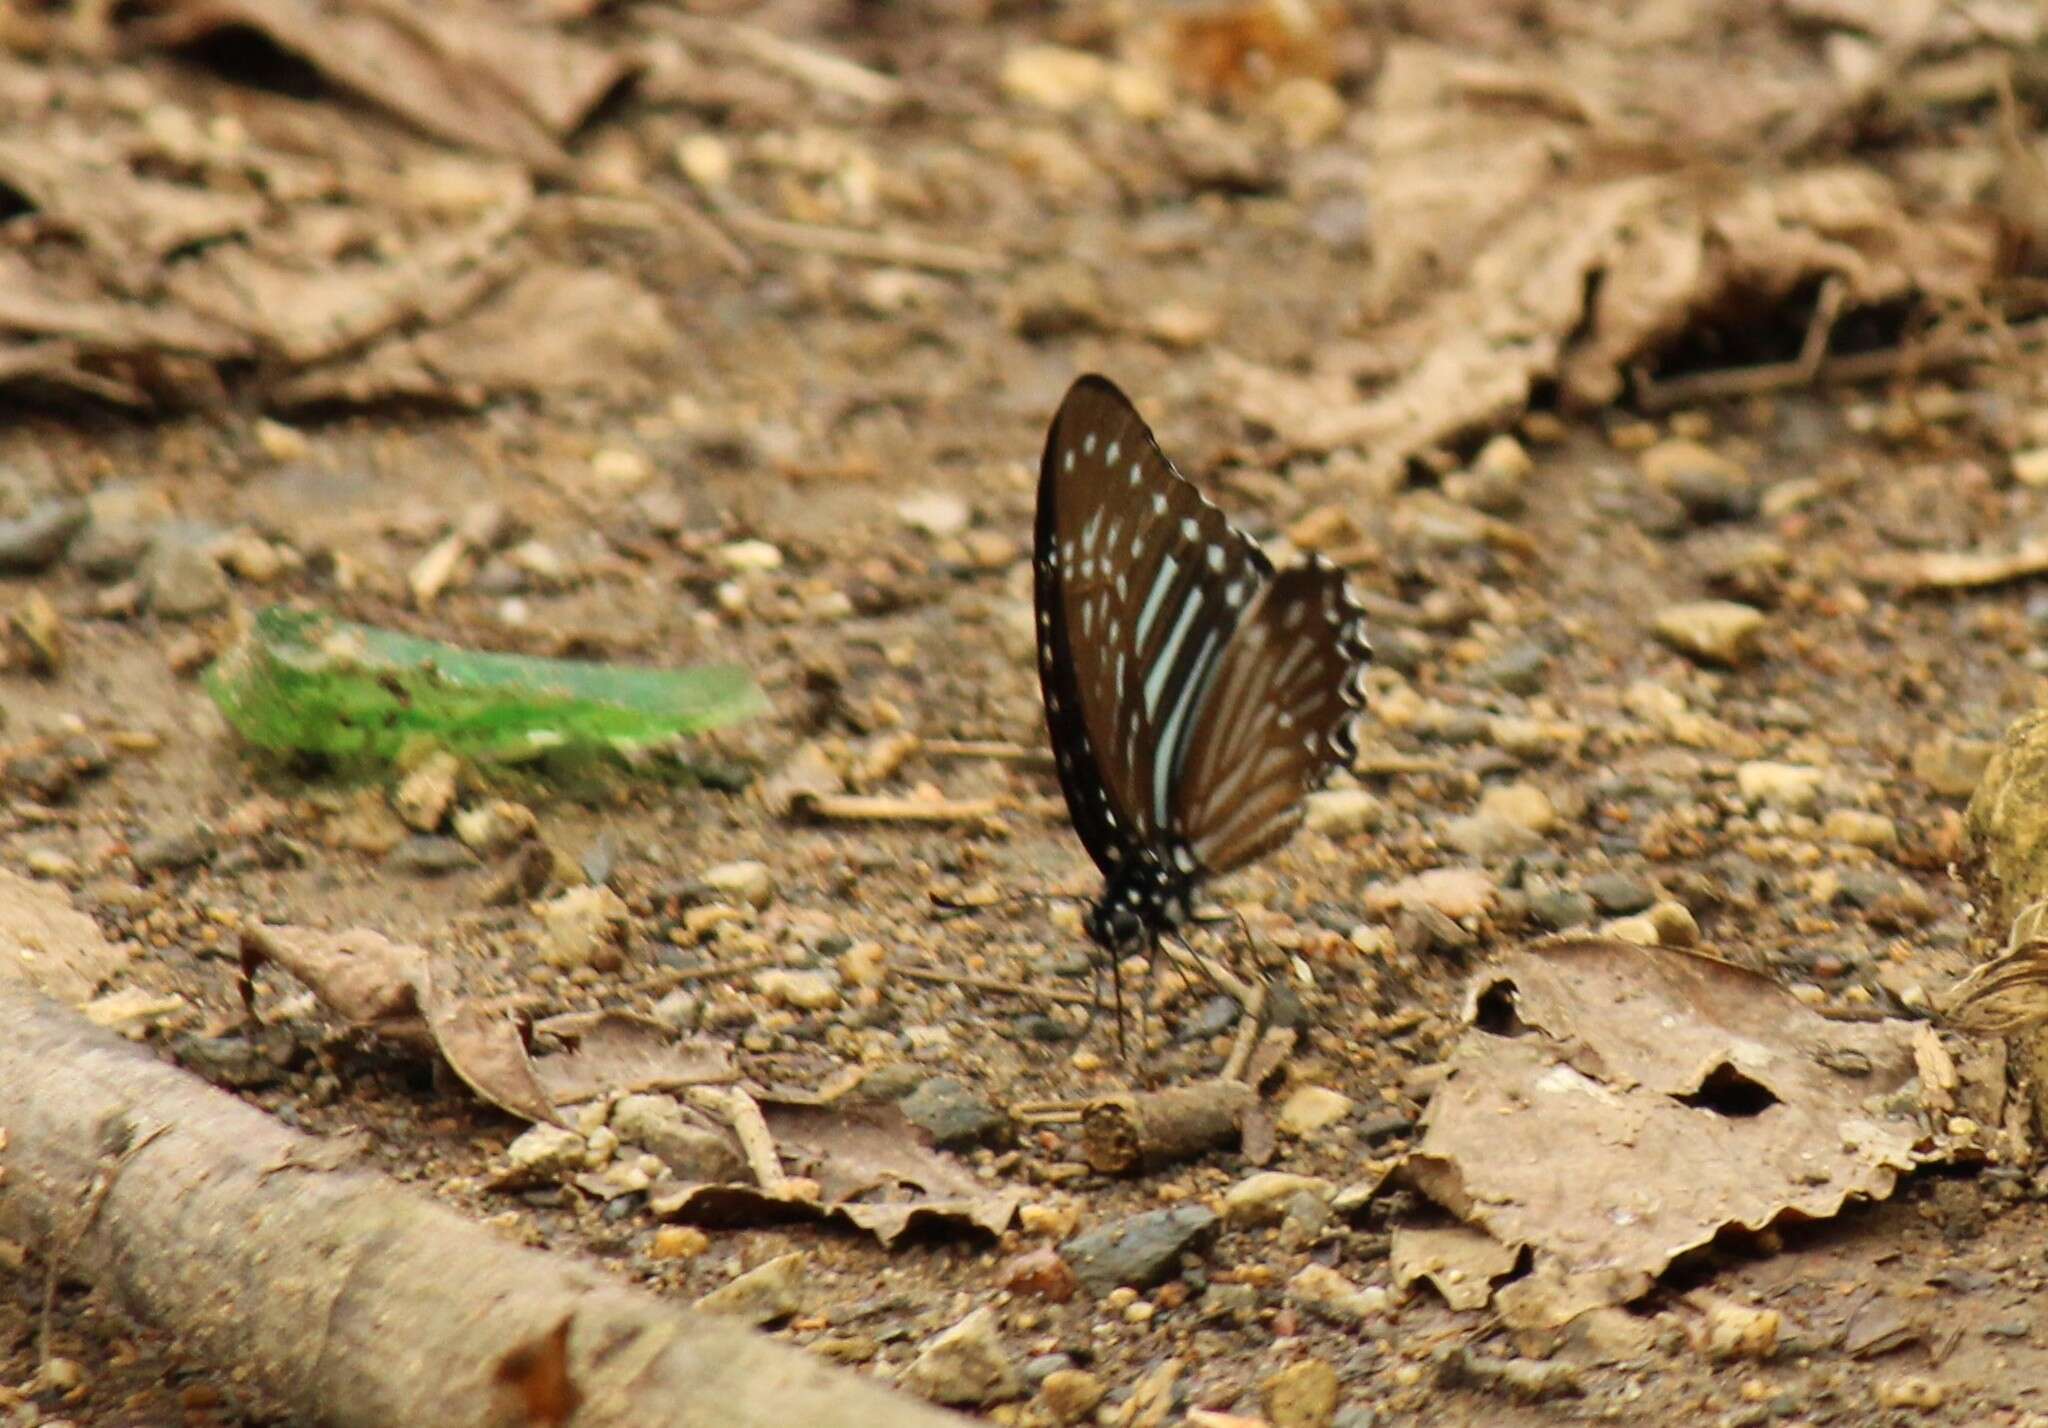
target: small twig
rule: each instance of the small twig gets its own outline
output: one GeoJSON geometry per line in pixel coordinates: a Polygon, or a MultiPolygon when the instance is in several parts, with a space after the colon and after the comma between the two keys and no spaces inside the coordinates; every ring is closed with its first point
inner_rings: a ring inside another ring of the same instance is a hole
{"type": "Polygon", "coordinates": [[[931,757],[977,758],[1039,766],[1051,766],[1053,759],[1046,751],[1003,741],[987,740],[930,739],[923,742],[922,750],[931,757]]]}
{"type": "Polygon", "coordinates": [[[787,1192],[788,1178],[781,1166],[772,1134],[758,1105],[745,1090],[737,1087],[721,1088],[699,1086],[686,1089],[693,1103],[722,1117],[730,1125],[760,1188],[771,1196],[783,1196],[787,1192]]]}
{"type": "Polygon", "coordinates": [[[1093,999],[1082,993],[1042,987],[976,975],[950,972],[935,968],[911,966],[898,966],[892,970],[916,980],[1068,1005],[1093,1006],[1093,999]]]}
{"type": "Polygon", "coordinates": [[[750,59],[817,89],[875,106],[890,107],[902,102],[906,93],[903,82],[842,57],[791,41],[759,27],[741,22],[678,14],[665,9],[652,9],[645,12],[658,23],[683,38],[750,59]]]}
{"type": "Polygon", "coordinates": [[[1241,1081],[1253,1050],[1259,1039],[1261,1022],[1267,993],[1267,984],[1262,980],[1254,987],[1252,1000],[1242,1003],[1244,1011],[1234,1043],[1219,1078],[1228,1081],[1241,1081]]]}
{"type": "Polygon", "coordinates": [[[1030,1125],[1072,1124],[1082,1120],[1086,1103],[1052,1101],[1014,1103],[1009,1109],[1010,1119],[1019,1124],[1030,1125]]]}
{"type": "Polygon", "coordinates": [[[884,264],[963,274],[1001,271],[1009,265],[1005,257],[910,236],[787,221],[743,210],[729,203],[724,218],[739,234],[783,247],[884,264]]]}
{"type": "Polygon", "coordinates": [[[1729,397],[1759,395],[1807,385],[1855,385],[1886,378],[1908,371],[1929,371],[1979,361],[1994,360],[2012,350],[2048,340],[2048,318],[2018,324],[2005,333],[1973,332],[1827,359],[1809,367],[1803,356],[1791,361],[1699,372],[1663,381],[1639,378],[1635,401],[1642,410],[1653,413],[1729,397]]]}
{"type": "Polygon", "coordinates": [[[763,956],[724,964],[702,965],[677,969],[664,969],[649,979],[652,986],[663,991],[685,983],[748,974],[780,965],[780,960],[772,956],[763,956]]]}
{"type": "Polygon", "coordinates": [[[933,823],[975,823],[996,816],[1002,805],[994,798],[958,800],[913,798],[885,795],[807,794],[792,801],[792,810],[821,820],[867,822],[895,821],[933,823]]]}
{"type": "MultiPolygon", "coordinates": [[[[1186,946],[1162,940],[1162,949],[1170,961],[1183,970],[1201,976],[1247,1009],[1256,996],[1251,986],[1219,963],[1203,958],[1186,946]]],[[[1257,996],[1263,1005],[1263,988],[1257,996]]]]}

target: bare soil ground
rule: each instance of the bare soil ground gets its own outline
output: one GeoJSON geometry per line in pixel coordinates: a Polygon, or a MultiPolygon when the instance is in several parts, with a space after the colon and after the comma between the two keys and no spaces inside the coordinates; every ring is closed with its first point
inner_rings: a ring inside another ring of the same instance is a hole
{"type": "MultiPolygon", "coordinates": [[[[365,1131],[375,1165],[517,1235],[686,1301],[790,1250],[805,1256],[805,1310],[771,1331],[889,1375],[975,1305],[994,1304],[1014,1355],[1098,1374],[1112,1421],[1144,1375],[1180,1357],[1179,1406],[1267,1416],[1259,1384],[1288,1363],[1322,1360],[1342,1384],[1337,1422],[2048,1422],[2042,1202],[2024,1168],[1911,1179],[1889,1203],[1715,1245],[1632,1308],[1648,1332],[1617,1359],[1570,1336],[1515,1335],[1418,1287],[1366,1322],[1336,1325],[1292,1307],[1281,1287],[1310,1262],[1386,1286],[1389,1225],[1425,1211],[1403,1194],[1351,1222],[1228,1228],[1177,1277],[1130,1303],[1005,1290],[1002,1262],[1041,1237],[928,1233],[887,1248],[844,1228],[716,1226],[699,1254],[661,1259],[643,1197],[485,1188],[518,1124],[421,1062],[338,1031],[288,978],[262,973],[258,1006],[296,1049],[271,1057],[243,1033],[233,930],[246,920],[378,930],[465,958],[480,985],[528,991],[541,1012],[657,1005],[734,1043],[756,1081],[815,1087],[851,1065],[904,1080],[948,1074],[995,1108],[1215,1073],[1231,1044],[1229,1013],[1204,986],[1158,982],[1140,1054],[1120,1062],[1109,1018],[901,975],[922,966],[1086,993],[1091,955],[1068,911],[1001,903],[958,916],[933,900],[969,889],[1089,893],[1096,883],[1041,763],[911,751],[875,791],[998,801],[997,813],[956,824],[795,821],[749,790],[504,785],[538,812],[544,842],[620,893],[632,915],[619,966],[561,972],[540,960],[536,912],[479,905],[494,865],[436,873],[363,847],[361,789],[244,756],[194,676],[246,609],[280,599],[472,646],[668,665],[736,657],[756,671],[775,712],[716,744],[769,779],[809,743],[838,758],[889,748],[896,734],[1041,747],[1026,553],[1043,424],[1074,374],[1102,370],[1132,393],[1183,466],[1247,529],[1274,538],[1335,505],[1380,651],[1354,785],[1378,797],[1370,829],[1310,833],[1213,892],[1252,921],[1261,950],[1204,933],[1203,945],[1265,967],[1296,994],[1304,1037],[1286,1076],[1351,1098],[1348,1118],[1281,1143],[1273,1167],[1347,1183],[1403,1150],[1480,959],[1560,921],[1598,924],[1657,897],[1685,905],[1706,944],[1834,1006],[1911,1012],[1975,958],[1958,816],[1987,741],[2043,698],[2040,596],[2025,582],[1911,596],[1869,576],[1883,557],[2003,537],[2048,519],[2048,489],[2014,479],[2012,457],[2048,436],[2048,392],[2024,364],[1699,404],[1675,414],[1544,414],[1519,430],[1533,465],[1477,519],[1466,446],[1398,490],[1331,456],[1287,455],[1215,396],[1211,352],[1295,372],[1364,337],[1362,277],[1372,230],[1399,221],[1343,187],[1344,129],[1217,177],[1213,150],[1102,108],[1024,110],[993,98],[1006,53],[1046,36],[1093,43],[1081,19],[961,17],[919,6],[778,24],[900,74],[941,74],[963,98],[886,115],[776,105],[801,90],[736,72],[723,99],[627,96],[579,152],[674,191],[678,139],[720,138],[753,200],[834,224],[875,204],[892,227],[1000,258],[986,273],[743,242],[758,266],[741,276],[675,225],[565,224],[540,239],[551,262],[625,273],[659,298],[677,345],[642,394],[317,410],[280,432],[244,406],[150,418],[20,404],[0,434],[0,496],[15,515],[67,494],[169,546],[246,529],[289,557],[272,580],[231,577],[224,606],[176,620],[127,596],[142,560],[63,561],[0,586],[11,606],[39,591],[62,617],[62,665],[0,674],[9,746],[89,734],[112,762],[55,795],[16,782],[0,827],[7,865],[58,880],[136,954],[123,983],[182,1000],[129,1030],[275,1114],[320,1132],[365,1131]],[[1694,660],[1653,637],[1655,611],[1719,595],[1765,612],[1756,652],[1728,668],[1694,660]],[[1497,888],[1490,912],[1457,926],[1367,911],[1372,889],[1444,865],[1481,868],[1497,888]],[[836,971],[847,948],[876,940],[892,971],[816,1010],[775,1005],[720,962],[836,971]],[[1539,1405],[1441,1367],[1449,1346],[1575,1365],[1569,1393],[1539,1405]],[[406,578],[446,531],[484,504],[507,533],[424,608],[406,578]],[[1532,842],[1493,847],[1458,825],[1492,787],[1536,786],[1559,814],[1532,842]],[[1768,1359],[1713,1358],[1700,1328],[1713,1301],[1775,1307],[1785,1327],[1768,1359]],[[701,872],[738,859],[767,865],[773,897],[700,936],[701,872]],[[1721,491],[1677,497],[1643,474],[1642,449],[1677,436],[1718,452],[1721,491]],[[1788,812],[1741,796],[1735,768],[1759,759],[1823,770],[1817,802],[1788,812]],[[1864,848],[1825,831],[1836,809],[1878,814],[1896,837],[1864,848]],[[1709,732],[1682,737],[1644,688],[1668,690],[1709,732]],[[735,569],[743,541],[780,552],[774,569],[735,569]]],[[[64,1281],[46,1323],[42,1262],[0,1257],[0,1422],[282,1423],[264,1404],[64,1281]],[[79,1366],[69,1390],[36,1378],[46,1353],[79,1366]]],[[[1124,1181],[1085,1173],[1070,1124],[1046,1124],[966,1158],[1080,1228],[1219,1194],[1252,1170],[1235,1151],[1124,1181]]],[[[1371,81],[1343,62],[1329,90],[1354,109],[1371,81]]],[[[1030,1398],[980,1409],[998,1421],[1043,1421],[1030,1398]]]]}

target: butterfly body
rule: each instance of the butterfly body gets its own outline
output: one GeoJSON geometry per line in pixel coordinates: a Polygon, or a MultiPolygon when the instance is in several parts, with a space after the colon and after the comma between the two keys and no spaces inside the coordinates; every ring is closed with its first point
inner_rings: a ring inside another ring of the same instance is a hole
{"type": "Polygon", "coordinates": [[[1105,378],[1085,375],[1073,385],[1052,422],[1041,466],[1034,545],[1035,600],[1040,674],[1049,734],[1070,815],[1106,886],[1085,920],[1091,939],[1116,955],[1146,946],[1185,922],[1202,881],[1238,867],[1287,840],[1300,819],[1300,799],[1352,756],[1351,723],[1362,702],[1356,679],[1370,656],[1361,615],[1337,570],[1319,559],[1282,571],[1172,466],[1127,398],[1105,378]]]}

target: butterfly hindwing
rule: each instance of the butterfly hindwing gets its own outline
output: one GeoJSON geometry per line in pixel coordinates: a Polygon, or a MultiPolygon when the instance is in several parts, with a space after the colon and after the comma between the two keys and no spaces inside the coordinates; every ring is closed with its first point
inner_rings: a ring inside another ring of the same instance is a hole
{"type": "Polygon", "coordinates": [[[1239,623],[1213,676],[1183,759],[1175,809],[1176,833],[1203,872],[1216,875],[1241,866],[1286,841],[1302,816],[1301,799],[1354,756],[1353,719],[1363,703],[1356,676],[1370,656],[1362,613],[1348,594],[1341,572],[1319,559],[1281,572],[1267,584],[1239,623]]]}
{"type": "Polygon", "coordinates": [[[1273,570],[1263,553],[1173,468],[1133,406],[1111,382],[1091,375],[1075,382],[1052,422],[1041,469],[1034,551],[1041,680],[1063,788],[1081,840],[1106,875],[1141,855],[1166,860],[1182,754],[1196,727],[1203,696],[1242,613],[1251,606],[1273,570]]]}

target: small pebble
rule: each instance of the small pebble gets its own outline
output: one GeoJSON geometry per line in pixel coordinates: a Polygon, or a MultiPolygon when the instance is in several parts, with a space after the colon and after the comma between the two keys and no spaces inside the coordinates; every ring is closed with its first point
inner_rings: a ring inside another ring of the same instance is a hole
{"type": "Polygon", "coordinates": [[[655,1259],[692,1259],[703,1253],[709,1246],[709,1240],[703,1231],[692,1226],[669,1226],[658,1227],[650,1241],[648,1255],[655,1259]]]}
{"type": "Polygon", "coordinates": [[[738,1320],[756,1327],[795,1315],[803,1309],[807,1256],[798,1252],[781,1255],[739,1275],[721,1287],[698,1298],[693,1305],[697,1310],[738,1320]]]}
{"type": "Polygon", "coordinates": [[[535,835],[539,821],[531,808],[510,800],[494,800],[458,811],[453,818],[453,829],[458,840],[474,851],[488,855],[498,854],[535,835]]]}
{"type": "Polygon", "coordinates": [[[1309,830],[1332,837],[1344,837],[1374,830],[1383,820],[1383,807],[1380,800],[1370,792],[1359,789],[1327,789],[1310,794],[1305,802],[1304,826],[1309,830]]]}
{"type": "Polygon", "coordinates": [[[1701,661],[1730,666],[1745,662],[1754,652],[1766,617],[1753,607],[1729,601],[1701,601],[1667,606],[1656,614],[1653,627],[1658,636],[1676,649],[1701,661]]]}
{"type": "Polygon", "coordinates": [[[1824,778],[1824,771],[1810,766],[1761,760],[1742,763],[1737,768],[1737,787],[1742,797],[1752,804],[1764,805],[1795,813],[1809,812],[1817,803],[1824,778]]]}
{"type": "Polygon", "coordinates": [[[600,971],[616,969],[621,963],[619,948],[629,911],[618,895],[603,887],[576,887],[538,906],[541,925],[539,944],[540,956],[546,964],[568,970],[590,965],[600,971]]]}
{"type": "Polygon", "coordinates": [[[1709,1358],[1724,1361],[1738,1359],[1767,1359],[1775,1354],[1783,1324],[1782,1316],[1776,1310],[1760,1309],[1725,1301],[1713,1303],[1708,1311],[1704,1328],[1704,1347],[1709,1358]]]}
{"type": "Polygon", "coordinates": [[[563,1127],[536,1124],[514,1139],[504,1153],[505,1183],[525,1184],[560,1179],[585,1169],[586,1143],[584,1136],[563,1127]]]}
{"type": "Polygon", "coordinates": [[[829,972],[778,968],[761,971],[754,979],[754,986],[772,1005],[792,1007],[801,1010],[828,1010],[840,1006],[841,998],[835,977],[829,972]]]}
{"type": "MultiPolygon", "coordinates": [[[[1185,1205],[1126,1217],[1072,1238],[1060,1250],[1079,1282],[1093,1294],[1104,1295],[1121,1286],[1148,1288],[1173,1276],[1183,1253],[1214,1238],[1219,1217],[1202,1206],[1185,1205]]],[[[1276,1206],[1272,1219],[1280,1216],[1276,1206]]]]}
{"type": "Polygon", "coordinates": [[[1023,1379],[999,1335],[994,1312],[984,1306],[930,1340],[905,1370],[899,1381],[904,1389],[938,1403],[968,1407],[982,1406],[1021,1396],[1025,1391],[1023,1379]]]}
{"type": "Polygon", "coordinates": [[[401,781],[392,796],[393,809],[404,823],[422,833],[431,833],[440,827],[455,799],[457,780],[461,770],[460,760],[447,751],[435,751],[425,756],[401,781]]]}
{"type": "Polygon", "coordinates": [[[1477,812],[1482,816],[1490,816],[1537,834],[1548,833],[1556,826],[1557,813],[1548,795],[1532,784],[1512,783],[1487,789],[1480,799],[1477,812]]]}
{"type": "Polygon", "coordinates": [[[698,879],[723,900],[741,902],[758,909],[766,906],[773,899],[776,889],[774,875],[763,862],[749,860],[724,863],[706,869],[698,879]]]}
{"type": "Polygon", "coordinates": [[[1360,1287],[1333,1268],[1311,1263],[1295,1274],[1287,1286],[1287,1297],[1290,1302],[1339,1324],[1356,1325],[1385,1312],[1392,1306],[1393,1295],[1383,1287],[1360,1287]]]}
{"type": "Polygon", "coordinates": [[[1009,1117],[967,1086],[947,1075],[927,1078],[898,1103],[906,1118],[930,1134],[934,1144],[943,1149],[964,1149],[983,1144],[998,1145],[1007,1141],[1012,1133],[1009,1117]]]}
{"type": "Polygon", "coordinates": [[[1896,1379],[1880,1380],[1876,1388],[1876,1397],[1880,1407],[1891,1408],[1929,1410],[1939,1408],[1944,1401],[1944,1391],[1941,1384],[1929,1378],[1915,1375],[1896,1379]]]}
{"type": "Polygon", "coordinates": [[[1823,823],[1823,836],[1831,841],[1878,851],[1886,851],[1896,846],[1898,839],[1896,825],[1892,819],[1882,814],[1859,809],[1841,808],[1830,812],[1823,823]]]}
{"type": "Polygon", "coordinates": [[[1054,1303],[1066,1303],[1079,1291],[1079,1283],[1070,1266],[1053,1246],[1043,1245],[1011,1257],[999,1266],[996,1281],[1012,1294],[1038,1298],[1054,1303]]]}
{"type": "Polygon", "coordinates": [[[1582,889],[1600,911],[1612,915],[1627,915],[1645,911],[1656,901],[1657,891],[1654,885],[1644,879],[1620,872],[1605,872],[1586,879],[1582,889]]]}
{"type": "Polygon", "coordinates": [[[1261,1402],[1273,1428],[1329,1428],[1334,1418],[1341,1387],[1335,1369],[1320,1359],[1310,1358],[1294,1363],[1264,1379],[1259,1385],[1261,1402]]]}
{"type": "Polygon", "coordinates": [[[227,575],[212,554],[195,543],[181,540],[157,543],[149,556],[144,576],[144,586],[150,609],[161,618],[176,620],[193,619],[223,610],[231,596],[227,575]]]}
{"type": "Polygon", "coordinates": [[[417,835],[404,838],[391,847],[386,855],[386,864],[395,870],[430,877],[436,877],[477,867],[476,857],[454,838],[428,835],[417,835]]]}
{"type": "Polygon", "coordinates": [[[1285,1213],[1287,1201],[1296,1194],[1306,1192],[1328,1197],[1336,1188],[1328,1180],[1313,1176],[1276,1171],[1262,1171],[1240,1180],[1225,1193],[1223,1201],[1223,1217],[1233,1225],[1269,1223],[1279,1220],[1285,1213]]]}
{"type": "Polygon", "coordinates": [[[88,507],[83,501],[65,498],[38,504],[19,518],[0,521],[0,570],[12,573],[34,573],[44,570],[61,558],[89,521],[88,507]]]}
{"type": "Polygon", "coordinates": [[[151,835],[138,841],[131,847],[130,858],[137,872],[144,874],[162,871],[176,872],[202,864],[213,857],[217,844],[213,830],[205,824],[195,823],[185,827],[151,835]]]}
{"type": "Polygon", "coordinates": [[[1325,1087],[1306,1085],[1293,1090],[1282,1103],[1275,1119],[1278,1129],[1291,1136],[1304,1137],[1326,1128],[1350,1116],[1356,1108],[1356,1103],[1339,1092],[1325,1087]]]}
{"type": "Polygon", "coordinates": [[[1077,1424],[1094,1412],[1105,1396],[1106,1387],[1095,1374],[1080,1369],[1064,1368],[1047,1373],[1039,1387],[1039,1395],[1055,1422],[1062,1424],[1077,1424]]]}

